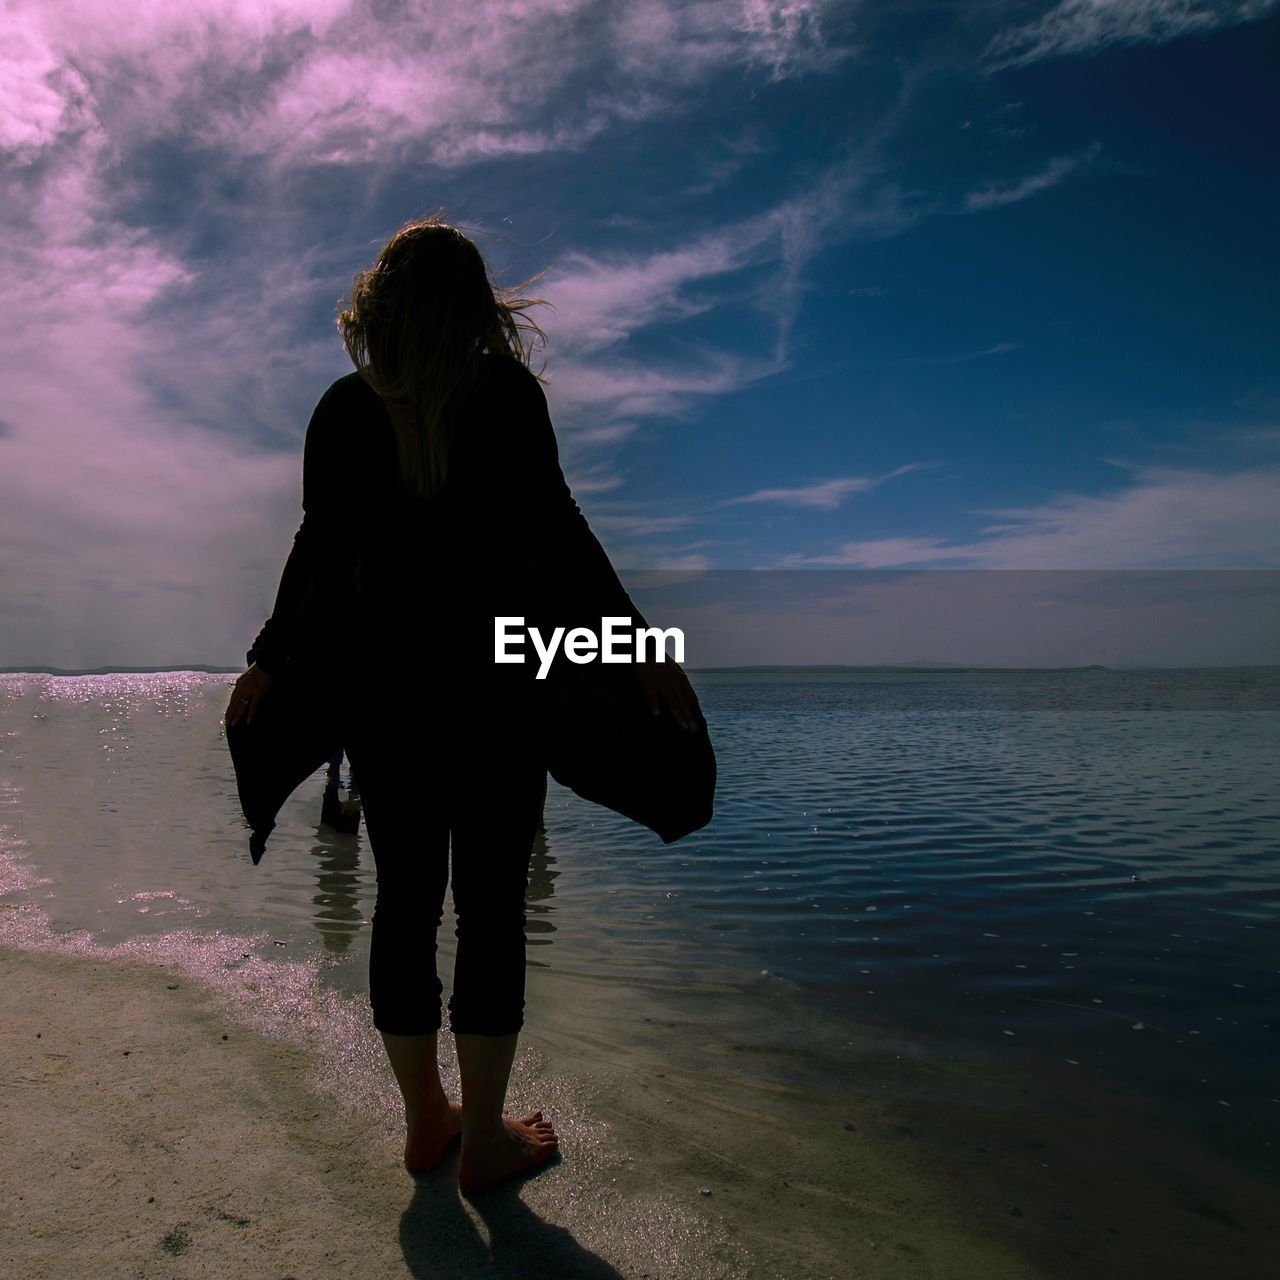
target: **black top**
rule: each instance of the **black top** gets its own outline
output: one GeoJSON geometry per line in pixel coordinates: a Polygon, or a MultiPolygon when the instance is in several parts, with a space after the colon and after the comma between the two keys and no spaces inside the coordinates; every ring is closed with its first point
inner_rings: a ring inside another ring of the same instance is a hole
{"type": "MultiPolygon", "coordinates": [[[[603,615],[630,616],[634,625],[646,626],[575,501],[560,468],[556,439],[541,386],[527,368],[510,357],[485,356],[481,378],[458,412],[445,485],[427,500],[401,490],[394,433],[383,402],[357,373],[334,381],[315,406],[304,445],[302,519],[284,568],[273,610],[247,656],[270,674],[288,667],[331,665],[343,659],[423,668],[435,659],[510,673],[514,668],[493,665],[494,616],[524,616],[528,625],[599,627],[603,615]]],[[[536,672],[537,656],[526,640],[524,668],[536,672]]]]}

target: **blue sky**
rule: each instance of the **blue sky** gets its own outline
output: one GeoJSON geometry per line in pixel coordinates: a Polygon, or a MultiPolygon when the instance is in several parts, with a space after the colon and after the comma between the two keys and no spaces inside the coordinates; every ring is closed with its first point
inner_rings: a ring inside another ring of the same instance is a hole
{"type": "Polygon", "coordinates": [[[1278,569],[1280,561],[1280,388],[1274,303],[1280,2],[1066,1],[1062,3],[596,3],[354,4],[344,1],[17,4],[0,84],[0,149],[11,323],[3,347],[0,666],[235,662],[268,609],[298,516],[301,435],[318,394],[349,367],[333,326],[337,298],[402,220],[438,208],[473,231],[502,283],[543,271],[549,392],[567,475],[619,568],[1278,569]]]}

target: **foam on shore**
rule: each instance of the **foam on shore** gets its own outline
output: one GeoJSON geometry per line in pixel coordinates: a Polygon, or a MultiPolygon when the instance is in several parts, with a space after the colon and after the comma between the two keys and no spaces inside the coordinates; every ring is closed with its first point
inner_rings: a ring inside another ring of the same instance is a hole
{"type": "MultiPolygon", "coordinates": [[[[860,1179],[844,1168],[838,1185],[823,1185],[822,1155],[798,1178],[806,1142],[772,1113],[765,1095],[751,1108],[729,1097],[711,1112],[651,1061],[621,1045],[589,1062],[552,1065],[536,1037],[527,1037],[513,1073],[512,1106],[543,1106],[562,1134],[561,1161],[532,1178],[471,1203],[456,1192],[456,1151],[434,1173],[415,1181],[401,1168],[398,1099],[365,1010],[321,981],[317,964],[279,959],[268,936],[178,933],[102,948],[85,935],[53,933],[34,904],[6,904],[0,912],[0,1017],[4,1022],[5,1129],[0,1170],[11,1208],[0,1230],[0,1260],[10,1276],[416,1275],[558,1277],[832,1277],[843,1274],[850,1240],[860,1237],[870,1260],[899,1234],[918,1235],[883,1179],[860,1179]]],[[[969,1260],[993,1276],[1024,1276],[1003,1247],[987,1243],[969,1260]]],[[[444,1035],[446,1086],[456,1089],[456,1065],[444,1035]]],[[[883,1274],[901,1274],[902,1251],[890,1251],[883,1274]]],[[[956,1247],[933,1232],[930,1250],[956,1247]]],[[[573,1025],[569,1006],[551,1024],[573,1025]]]]}

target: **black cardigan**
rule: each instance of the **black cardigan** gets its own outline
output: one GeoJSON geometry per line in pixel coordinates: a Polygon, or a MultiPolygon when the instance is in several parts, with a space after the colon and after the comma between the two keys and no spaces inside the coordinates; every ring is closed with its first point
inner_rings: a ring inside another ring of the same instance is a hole
{"type": "MultiPolygon", "coordinates": [[[[284,799],[342,744],[342,689],[364,686],[342,667],[350,660],[373,664],[389,676],[417,673],[435,708],[449,705],[454,690],[462,690],[461,710],[487,734],[499,723],[527,729],[556,781],[643,824],[669,842],[705,826],[712,814],[717,765],[704,720],[692,735],[667,716],[652,717],[628,666],[557,662],[551,678],[534,686],[537,658],[528,645],[523,666],[493,662],[494,615],[523,615],[531,626],[599,626],[602,616],[631,617],[633,626],[646,626],[574,500],[560,468],[556,440],[541,387],[529,371],[513,359],[486,357],[483,376],[458,413],[445,486],[427,501],[400,490],[394,433],[380,398],[354,373],[333,383],[315,409],[305,437],[302,521],[285,566],[273,611],[247,655],[267,672],[287,677],[272,686],[254,724],[227,727],[242,808],[254,832],[249,845],[256,864],[284,799]]],[[[387,678],[379,683],[396,699],[414,681],[387,678]]],[[[420,732],[409,715],[407,733],[420,732]]]]}
{"type": "MultiPolygon", "coordinates": [[[[247,655],[271,675],[287,668],[321,670],[345,659],[421,666],[435,657],[492,671],[494,615],[524,616],[530,625],[600,626],[602,616],[629,616],[636,626],[648,625],[622,585],[566,484],[544,392],[528,368],[508,357],[484,356],[480,379],[457,414],[445,485],[426,501],[401,491],[394,434],[383,402],[355,372],[335,381],[319,400],[306,431],[303,467],[303,518],[283,570],[273,610],[247,655]]],[[[525,667],[537,661],[527,641],[525,667]]]]}

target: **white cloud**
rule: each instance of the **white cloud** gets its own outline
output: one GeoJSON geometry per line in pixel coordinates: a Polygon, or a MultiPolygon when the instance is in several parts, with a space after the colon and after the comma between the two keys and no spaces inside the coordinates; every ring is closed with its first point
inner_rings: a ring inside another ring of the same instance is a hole
{"type": "Polygon", "coordinates": [[[926,566],[935,567],[949,561],[961,562],[967,567],[972,564],[976,554],[971,546],[947,546],[939,539],[923,537],[898,536],[846,542],[835,552],[815,555],[794,554],[783,557],[779,563],[781,567],[825,566],[873,569],[926,566]]]}
{"type": "Polygon", "coordinates": [[[627,514],[614,511],[592,517],[592,525],[605,533],[626,539],[644,537],[667,533],[687,527],[694,521],[689,515],[659,516],[640,513],[627,514]]]}
{"type": "Polygon", "coordinates": [[[979,537],[965,541],[926,537],[896,537],[850,541],[831,554],[789,556],[783,565],[824,565],[869,568],[923,568],[949,565],[986,569],[1199,569],[1280,567],[1280,467],[1263,467],[1226,473],[1152,466],[1136,472],[1131,483],[1115,493],[1103,495],[1063,494],[1039,506],[988,511],[1000,521],[985,527],[979,537]]]}
{"type": "Polygon", "coordinates": [[[981,212],[1018,202],[1052,188],[1093,160],[1099,153],[1100,147],[1096,143],[1085,151],[1073,156],[1054,157],[1040,170],[1007,185],[992,185],[967,193],[963,202],[964,212],[981,212]]]}
{"type": "Polygon", "coordinates": [[[718,505],[724,506],[755,503],[776,503],[782,505],[833,511],[851,494],[869,492],[885,481],[915,470],[917,466],[913,464],[900,467],[882,476],[848,476],[831,478],[799,487],[761,489],[749,494],[727,499],[718,505]]]}
{"type": "Polygon", "coordinates": [[[636,419],[671,418],[686,412],[693,398],[729,393],[777,370],[779,366],[771,361],[712,352],[700,364],[680,366],[646,365],[620,359],[580,361],[573,357],[558,359],[547,391],[552,404],[562,411],[570,435],[588,434],[600,441],[622,438],[637,426],[636,419]]]}
{"type": "Polygon", "coordinates": [[[767,236],[767,229],[759,224],[746,239],[736,235],[734,229],[709,234],[675,248],[637,254],[614,253],[604,257],[570,252],[548,272],[547,289],[555,299],[556,317],[547,324],[560,340],[570,343],[579,352],[591,352],[623,342],[635,332],[656,323],[674,321],[702,313],[715,305],[713,297],[690,297],[689,286],[739,270],[750,261],[767,236]]]}
{"type": "Polygon", "coordinates": [[[985,348],[948,357],[941,357],[935,361],[939,364],[956,364],[1008,354],[1021,348],[1022,344],[1005,341],[1001,341],[985,348]]]}
{"type": "Polygon", "coordinates": [[[1023,344],[1006,341],[1001,341],[984,348],[968,351],[962,351],[953,355],[919,356],[896,358],[892,363],[902,365],[942,366],[960,364],[1007,354],[1022,349],[1023,344]]]}
{"type": "MultiPolygon", "coordinates": [[[[870,194],[871,166],[850,160],[827,170],[804,191],[746,219],[662,248],[590,254],[571,251],[547,270],[544,289],[557,308],[544,322],[553,344],[548,391],[571,484],[577,485],[576,463],[585,453],[613,450],[649,422],[680,420],[699,399],[732,393],[786,369],[790,359],[790,332],[805,289],[804,272],[814,255],[835,239],[890,236],[910,225],[918,215],[905,207],[891,184],[870,194]],[[641,363],[626,354],[626,343],[640,332],[718,310],[762,314],[771,333],[752,350],[727,350],[690,344],[681,359],[641,363]]],[[[615,537],[619,562],[652,565],[654,552],[632,541],[683,526],[689,519],[661,517],[651,521],[620,515],[608,503],[592,505],[590,521],[615,537]]]]}
{"type": "Polygon", "coordinates": [[[867,196],[870,168],[848,161],[830,169],[803,192],[750,217],[669,247],[597,254],[570,252],[546,271],[546,290],[557,307],[545,325],[555,344],[555,376],[550,393],[571,426],[590,417],[589,430],[619,438],[618,424],[634,426],[638,418],[679,415],[694,397],[731,392],[783,369],[789,360],[790,330],[803,293],[803,272],[816,253],[834,239],[887,236],[905,228],[916,216],[902,207],[892,186],[867,196]],[[770,320],[774,336],[766,349],[747,354],[695,349],[679,363],[637,365],[615,351],[642,330],[687,319],[720,308],[760,312],[770,320]],[[748,270],[764,271],[747,290],[739,281],[748,270]]]}
{"type": "Polygon", "coordinates": [[[709,569],[711,564],[709,557],[701,553],[690,553],[657,558],[654,563],[653,568],[659,571],[663,570],[698,573],[709,569]]]}
{"type": "Polygon", "coordinates": [[[994,69],[1034,62],[1044,58],[1092,52],[1117,43],[1161,43],[1187,35],[1252,21],[1274,12],[1280,0],[1065,0],[1033,22],[1002,32],[989,46],[986,53],[994,69]]]}

